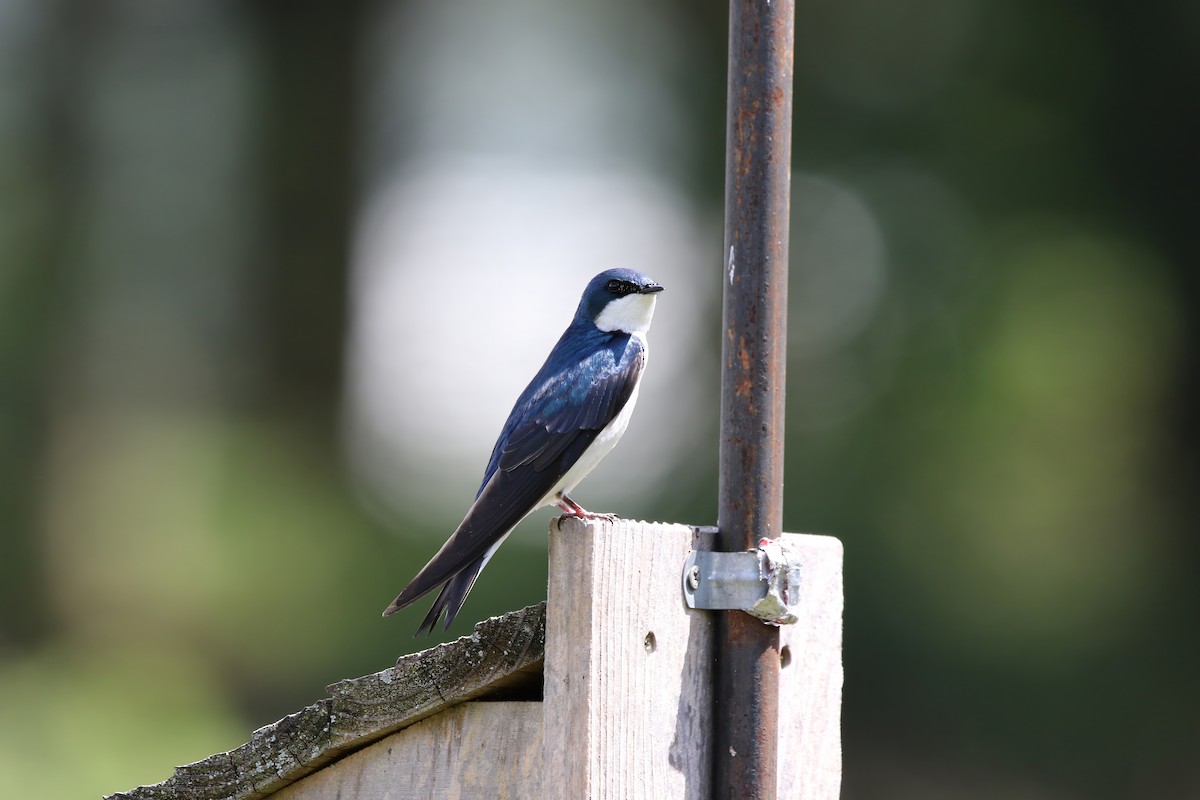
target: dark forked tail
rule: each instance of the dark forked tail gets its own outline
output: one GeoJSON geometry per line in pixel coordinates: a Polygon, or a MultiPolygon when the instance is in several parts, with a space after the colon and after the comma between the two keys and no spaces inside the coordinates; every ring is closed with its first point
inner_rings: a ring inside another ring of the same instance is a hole
{"type": "Polygon", "coordinates": [[[414,635],[418,636],[424,633],[431,633],[441,615],[445,612],[444,631],[448,629],[460,611],[477,578],[484,566],[487,558],[481,558],[446,582],[443,586],[432,606],[414,635]]]}
{"type": "MultiPolygon", "coordinates": [[[[445,611],[444,630],[448,629],[458,614],[487,560],[485,555],[448,579],[441,585],[441,589],[430,610],[414,635],[431,632],[445,611]]],[[[410,594],[403,592],[388,606],[383,615],[388,616],[414,603],[438,585],[434,584],[423,591],[410,594]]]]}

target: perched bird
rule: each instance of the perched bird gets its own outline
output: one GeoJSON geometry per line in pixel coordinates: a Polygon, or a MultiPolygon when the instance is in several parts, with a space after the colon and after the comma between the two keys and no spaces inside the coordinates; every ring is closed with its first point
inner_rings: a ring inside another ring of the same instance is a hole
{"type": "Polygon", "coordinates": [[[545,363],[517,400],[494,447],[475,500],[455,532],[385,611],[384,616],[395,613],[440,586],[441,590],[417,632],[431,631],[444,612],[447,629],[459,612],[479,573],[520,520],[538,508],[555,504],[570,516],[613,518],[586,511],[568,495],[614,446],[625,430],[634,407],[648,351],[646,337],[661,286],[644,274],[630,269],[611,269],[596,276],[588,283],[572,321],[550,353],[545,363]]]}

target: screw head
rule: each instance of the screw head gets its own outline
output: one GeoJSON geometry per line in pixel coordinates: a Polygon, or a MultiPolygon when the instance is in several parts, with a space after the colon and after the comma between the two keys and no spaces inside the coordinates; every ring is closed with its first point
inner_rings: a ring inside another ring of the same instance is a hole
{"type": "Polygon", "coordinates": [[[687,578],[687,585],[693,592],[698,588],[700,580],[700,567],[694,564],[689,571],[687,578]]]}

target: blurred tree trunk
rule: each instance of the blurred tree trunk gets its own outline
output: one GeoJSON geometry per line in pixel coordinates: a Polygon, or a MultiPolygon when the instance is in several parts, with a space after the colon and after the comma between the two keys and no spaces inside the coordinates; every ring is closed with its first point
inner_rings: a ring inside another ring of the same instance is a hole
{"type": "Polygon", "coordinates": [[[34,80],[27,90],[32,120],[30,137],[10,141],[11,151],[0,156],[12,161],[17,178],[8,199],[24,225],[18,226],[0,254],[6,273],[0,298],[0,406],[0,521],[5,555],[0,560],[0,607],[16,610],[0,618],[0,642],[30,644],[48,633],[51,619],[46,580],[42,512],[49,431],[55,393],[55,366],[62,361],[60,350],[68,337],[84,203],[87,196],[88,164],[81,138],[80,116],[85,90],[83,81],[98,20],[97,6],[87,0],[57,0],[45,14],[46,24],[37,30],[39,42],[30,49],[28,73],[34,80]]]}
{"type": "MultiPolygon", "coordinates": [[[[1200,228],[1196,224],[1196,191],[1200,181],[1200,159],[1195,156],[1196,142],[1200,140],[1200,60],[1194,45],[1194,5],[1161,3],[1131,17],[1120,5],[1100,5],[1098,15],[1113,65],[1098,116],[1092,123],[1111,177],[1119,215],[1140,225],[1166,256],[1184,325],[1176,394],[1167,412],[1174,414],[1166,425],[1174,438],[1172,451],[1165,452],[1164,489],[1179,506],[1172,511],[1179,522],[1172,547],[1182,564],[1200,563],[1200,538],[1196,534],[1196,486],[1200,479],[1200,359],[1200,228]]],[[[1190,624],[1200,606],[1200,581],[1178,583],[1181,596],[1169,605],[1173,613],[1190,624]]],[[[1193,642],[1186,654],[1188,670],[1200,665],[1200,643],[1193,642]]],[[[1163,614],[1161,635],[1169,635],[1170,626],[1178,621],[1170,614],[1163,614]]]]}
{"type": "Polygon", "coordinates": [[[350,243],[356,195],[354,178],[359,100],[358,44],[365,14],[373,4],[370,0],[337,3],[255,0],[248,5],[263,64],[256,129],[259,137],[255,164],[261,165],[262,213],[252,277],[257,281],[255,307],[266,373],[259,384],[266,396],[259,397],[260,407],[281,409],[297,423],[317,428],[323,440],[332,445],[337,434],[337,415],[342,381],[350,243]]]}

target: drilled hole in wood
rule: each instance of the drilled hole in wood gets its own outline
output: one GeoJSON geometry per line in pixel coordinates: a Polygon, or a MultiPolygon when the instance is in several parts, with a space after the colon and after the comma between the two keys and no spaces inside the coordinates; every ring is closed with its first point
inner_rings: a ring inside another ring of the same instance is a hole
{"type": "Polygon", "coordinates": [[[791,658],[790,647],[785,645],[780,649],[780,664],[782,668],[786,668],[791,662],[791,658]]]}
{"type": "Polygon", "coordinates": [[[649,653],[653,653],[656,648],[656,638],[653,632],[648,632],[644,639],[644,648],[649,653]]]}

